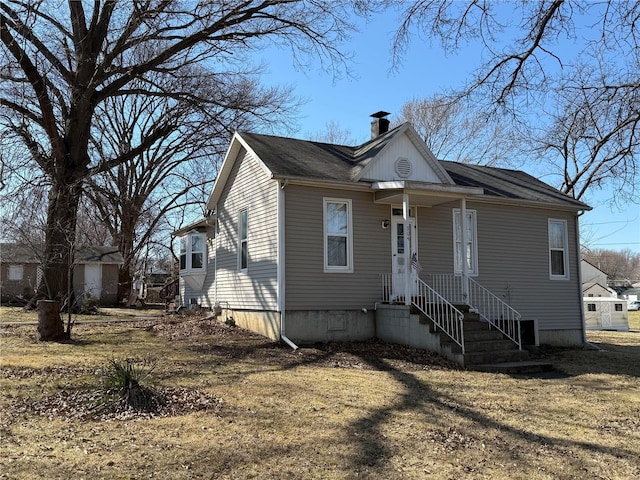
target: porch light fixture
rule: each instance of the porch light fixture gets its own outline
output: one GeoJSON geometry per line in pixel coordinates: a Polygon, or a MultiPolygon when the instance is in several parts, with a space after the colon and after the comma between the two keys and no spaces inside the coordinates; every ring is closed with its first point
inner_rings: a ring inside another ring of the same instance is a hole
{"type": "Polygon", "coordinates": [[[381,227],[383,230],[387,230],[389,227],[390,221],[388,220],[383,220],[381,223],[381,227]]]}

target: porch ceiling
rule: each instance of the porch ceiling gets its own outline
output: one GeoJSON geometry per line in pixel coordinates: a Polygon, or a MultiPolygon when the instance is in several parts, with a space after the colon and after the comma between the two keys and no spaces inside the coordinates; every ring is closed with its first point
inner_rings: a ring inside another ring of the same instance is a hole
{"type": "Polygon", "coordinates": [[[410,205],[429,207],[448,202],[458,199],[472,196],[483,195],[483,189],[475,187],[466,187],[438,184],[429,184],[417,182],[413,182],[397,181],[398,182],[379,182],[373,183],[371,187],[374,191],[375,203],[386,204],[403,204],[403,194],[408,194],[410,205]]]}

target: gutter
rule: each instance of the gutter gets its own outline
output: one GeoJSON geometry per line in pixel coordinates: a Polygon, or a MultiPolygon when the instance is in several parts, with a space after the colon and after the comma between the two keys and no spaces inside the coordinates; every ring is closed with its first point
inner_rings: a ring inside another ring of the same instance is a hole
{"type": "Polygon", "coordinates": [[[277,298],[278,311],[280,312],[280,336],[281,340],[291,347],[294,351],[298,349],[298,346],[286,336],[285,324],[285,267],[285,257],[284,253],[285,245],[284,225],[285,213],[285,198],[284,190],[288,183],[287,179],[282,182],[277,181],[277,240],[278,244],[277,253],[277,283],[278,287],[277,298]]]}

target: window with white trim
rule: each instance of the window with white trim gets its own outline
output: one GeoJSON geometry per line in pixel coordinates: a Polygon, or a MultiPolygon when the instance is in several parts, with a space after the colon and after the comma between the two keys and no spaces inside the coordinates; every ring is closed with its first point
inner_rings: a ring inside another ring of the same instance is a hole
{"type": "Polygon", "coordinates": [[[248,267],[248,210],[243,210],[239,212],[238,231],[238,267],[240,271],[246,271],[248,267]]]}
{"type": "Polygon", "coordinates": [[[569,279],[568,261],[568,243],[567,222],[564,220],[548,219],[548,226],[549,250],[549,267],[550,279],[555,280],[565,280],[569,279]]]}
{"type": "Polygon", "coordinates": [[[8,270],[8,280],[11,281],[22,281],[24,277],[24,266],[22,265],[9,265],[8,270]]]}
{"type": "Polygon", "coordinates": [[[352,220],[352,203],[350,199],[341,199],[325,198],[323,203],[324,217],[324,272],[332,272],[349,273],[353,272],[353,243],[352,220]]]}
{"type": "Polygon", "coordinates": [[[477,239],[477,233],[476,210],[466,210],[466,229],[465,236],[466,244],[463,249],[462,240],[462,234],[461,209],[453,209],[453,230],[454,252],[454,271],[457,275],[462,273],[462,262],[464,257],[467,263],[467,272],[469,275],[478,276],[477,239]]]}
{"type": "Polygon", "coordinates": [[[588,303],[587,306],[587,310],[591,312],[595,312],[596,310],[596,304],[594,303],[588,303]]]}
{"type": "Polygon", "coordinates": [[[195,273],[204,273],[206,269],[206,239],[207,237],[205,233],[191,233],[180,238],[180,272],[184,274],[195,273]]]}

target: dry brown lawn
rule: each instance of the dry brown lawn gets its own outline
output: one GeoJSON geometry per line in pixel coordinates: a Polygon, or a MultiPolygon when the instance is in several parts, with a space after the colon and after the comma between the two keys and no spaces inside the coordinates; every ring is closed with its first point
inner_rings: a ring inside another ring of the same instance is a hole
{"type": "MultiPolygon", "coordinates": [[[[34,326],[2,326],[0,336],[0,479],[138,479],[142,478],[201,479],[356,479],[484,479],[627,479],[640,478],[640,333],[589,332],[589,341],[600,349],[544,349],[540,355],[554,363],[557,371],[541,377],[512,376],[460,370],[430,354],[374,342],[355,344],[314,346],[294,352],[264,338],[208,320],[163,318],[128,323],[76,325],[71,343],[37,343],[34,326]],[[196,411],[165,416],[127,415],[100,420],[74,415],[86,405],[60,402],[62,393],[88,392],[100,387],[100,370],[113,358],[151,358],[157,362],[153,384],[157,388],[178,388],[207,395],[217,401],[196,411]]],[[[6,310],[0,311],[3,322],[8,321],[6,310]]]]}

